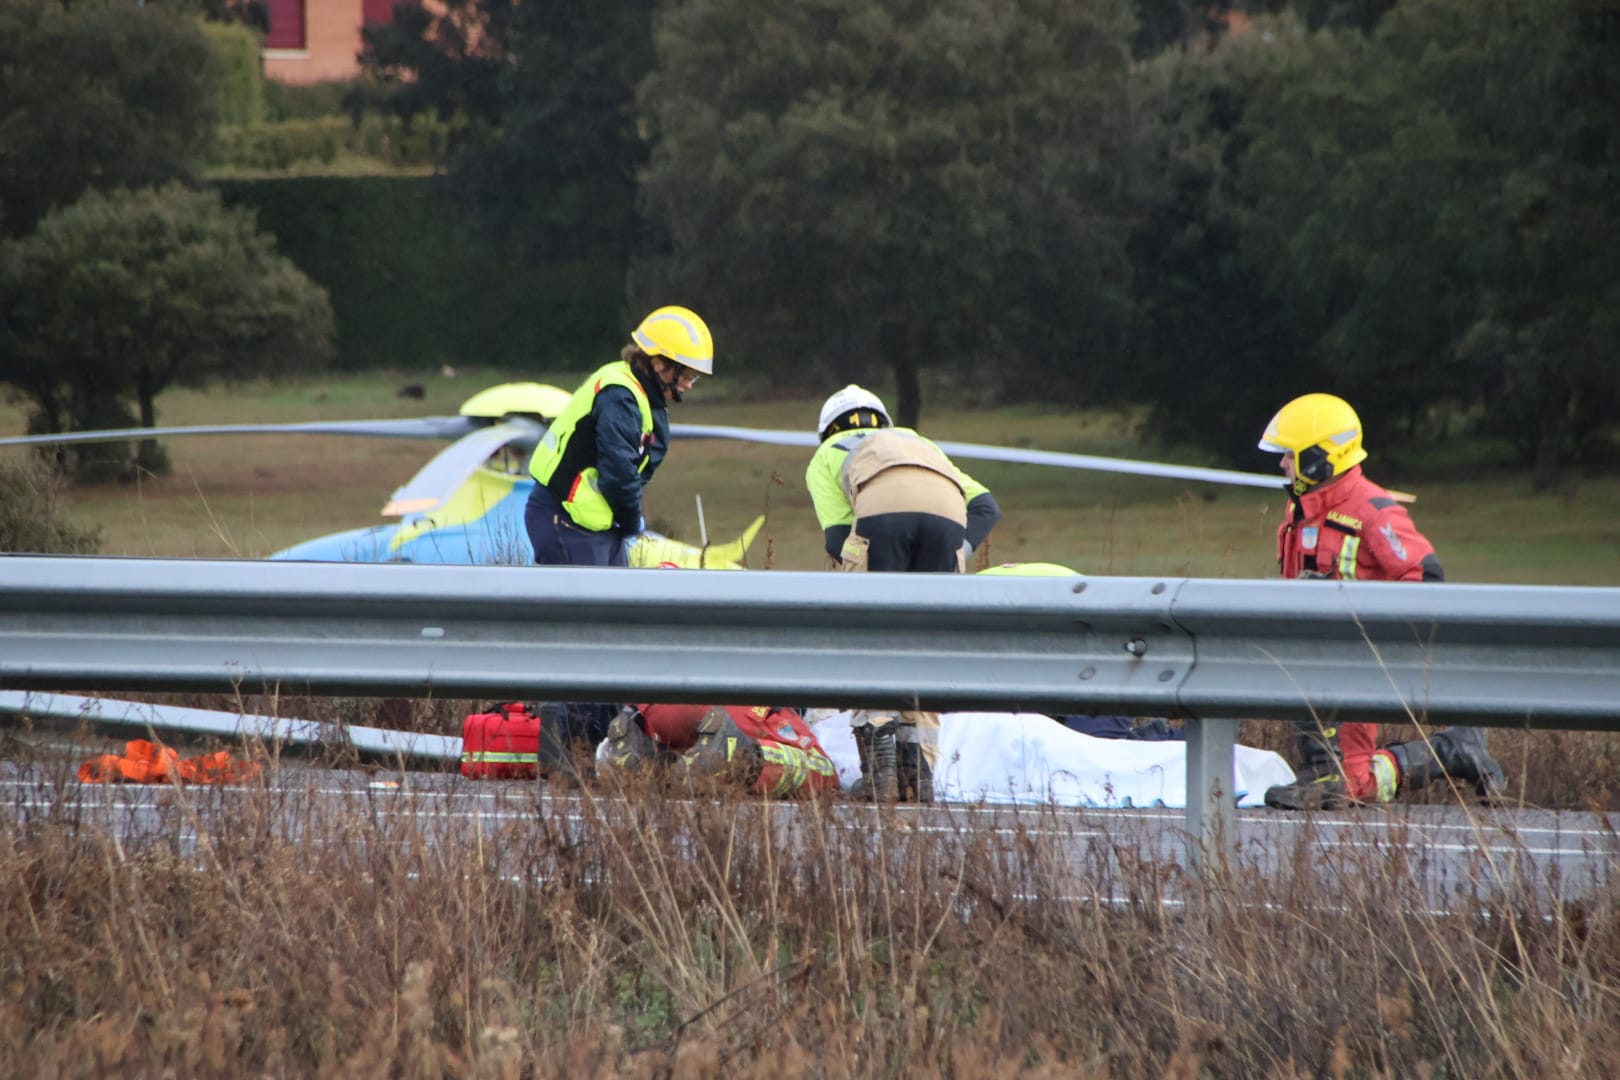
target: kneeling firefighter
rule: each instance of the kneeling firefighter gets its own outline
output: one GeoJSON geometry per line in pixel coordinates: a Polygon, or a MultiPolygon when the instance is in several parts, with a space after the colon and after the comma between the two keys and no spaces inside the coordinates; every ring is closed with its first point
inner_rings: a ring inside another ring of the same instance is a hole
{"type": "MultiPolygon", "coordinates": [[[[1314,393],[1291,400],[1271,419],[1258,448],[1278,454],[1289,497],[1287,512],[1276,537],[1281,577],[1299,579],[1444,582],[1444,571],[1431,543],[1418,531],[1406,509],[1387,491],[1364,476],[1360,463],[1366,459],[1360,419],[1348,403],[1330,394],[1314,393]]],[[[1301,760],[1297,782],[1268,789],[1265,804],[1282,809],[1318,809],[1350,801],[1389,802],[1397,793],[1448,777],[1470,784],[1482,798],[1495,799],[1506,791],[1502,766],[1488,753],[1483,729],[1455,726],[1423,739],[1376,749],[1377,724],[1348,722],[1330,728],[1303,721],[1297,729],[1301,760]]]]}

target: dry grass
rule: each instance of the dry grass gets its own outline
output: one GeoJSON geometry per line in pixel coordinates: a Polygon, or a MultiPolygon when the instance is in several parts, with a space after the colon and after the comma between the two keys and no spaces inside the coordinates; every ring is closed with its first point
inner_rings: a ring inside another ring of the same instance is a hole
{"type": "Polygon", "coordinates": [[[1620,1067],[1620,930],[1611,893],[1581,903],[1554,904],[1545,881],[1525,881],[1511,904],[1463,893],[1446,915],[1414,902],[1417,870],[1399,848],[1325,860],[1302,846],[1280,872],[1262,876],[1248,854],[1204,884],[1137,856],[1139,837],[1105,814],[1014,813],[994,832],[961,813],[944,833],[921,831],[895,812],[830,804],[787,806],[584,790],[577,800],[542,798],[535,784],[490,785],[509,824],[489,831],[475,819],[439,814],[407,791],[319,797],[320,772],[285,791],[79,789],[60,767],[37,765],[0,813],[0,1057],[11,1075],[735,1076],[1548,1077],[1616,1075],[1620,1067]],[[110,814],[117,828],[89,823],[101,801],[143,801],[151,810],[110,814]],[[1072,835],[1099,828],[1104,838],[1078,863],[1067,854],[1072,835]]]}

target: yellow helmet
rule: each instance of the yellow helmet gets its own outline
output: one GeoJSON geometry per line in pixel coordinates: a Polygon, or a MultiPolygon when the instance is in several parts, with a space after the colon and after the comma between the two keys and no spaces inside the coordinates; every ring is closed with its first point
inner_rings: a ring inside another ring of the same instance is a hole
{"type": "Polygon", "coordinates": [[[1342,474],[1365,460],[1367,455],[1362,445],[1362,425],[1353,408],[1341,398],[1326,393],[1311,393],[1290,401],[1273,417],[1257,446],[1264,451],[1294,454],[1294,478],[1292,489],[1297,494],[1342,474]]]}
{"type": "Polygon", "coordinates": [[[647,355],[665,357],[705,375],[713,374],[713,340],[709,328],[696,313],[685,307],[671,305],[658,308],[646,316],[632,334],[633,342],[647,355]]]}

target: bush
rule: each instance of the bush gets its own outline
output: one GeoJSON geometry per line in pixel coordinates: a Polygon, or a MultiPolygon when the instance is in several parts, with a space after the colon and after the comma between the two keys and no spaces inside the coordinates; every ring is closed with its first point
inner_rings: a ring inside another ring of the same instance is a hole
{"type": "Polygon", "coordinates": [[[60,476],[36,460],[20,464],[0,463],[0,552],[50,554],[93,554],[99,551],[101,540],[99,529],[82,529],[65,520],[59,510],[56,497],[61,486],[60,476]]]}
{"type": "Polygon", "coordinates": [[[316,177],[220,180],[217,185],[227,204],[254,208],[261,227],[277,235],[279,249],[329,292],[336,317],[340,367],[351,370],[382,367],[421,367],[473,363],[514,370],[586,370],[617,350],[623,331],[623,265],[611,259],[558,259],[527,268],[479,251],[444,202],[435,198],[431,179],[411,176],[316,177]]]}
{"type": "Polygon", "coordinates": [[[329,165],[342,154],[371,159],[395,168],[417,168],[431,166],[442,150],[448,134],[448,125],[421,118],[408,125],[394,118],[367,116],[357,124],[343,116],[327,116],[309,119],[286,120],[252,127],[227,127],[222,129],[210,157],[210,166],[221,171],[279,172],[310,164],[329,165]]]}
{"type": "Polygon", "coordinates": [[[257,125],[265,118],[265,97],[259,50],[259,37],[248,27],[239,23],[203,22],[201,26],[215,57],[219,73],[218,101],[220,122],[227,126],[257,125]]]}
{"type": "Polygon", "coordinates": [[[352,111],[345,107],[345,101],[352,92],[362,92],[368,84],[365,79],[327,81],[305,84],[287,84],[272,80],[267,83],[265,89],[267,118],[271,121],[304,120],[348,115],[352,111]]]}

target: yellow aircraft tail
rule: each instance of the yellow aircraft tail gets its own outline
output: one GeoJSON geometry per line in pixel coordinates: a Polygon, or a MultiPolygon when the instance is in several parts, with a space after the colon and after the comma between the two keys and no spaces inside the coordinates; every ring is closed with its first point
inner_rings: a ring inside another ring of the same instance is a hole
{"type": "Polygon", "coordinates": [[[749,547],[756,538],[767,519],[762,515],[756,518],[736,540],[703,548],[661,536],[645,535],[637,538],[628,553],[631,567],[648,568],[670,565],[685,568],[740,570],[746,568],[743,561],[749,547]]]}

